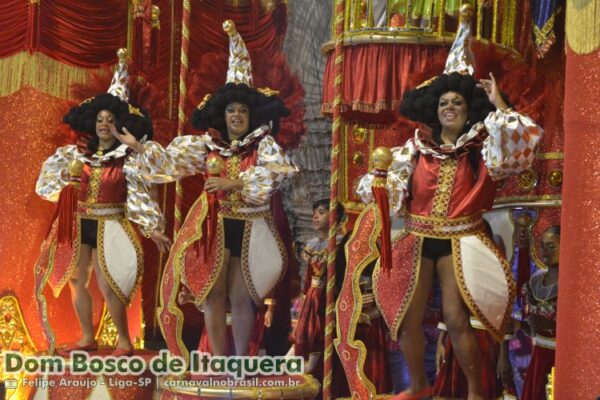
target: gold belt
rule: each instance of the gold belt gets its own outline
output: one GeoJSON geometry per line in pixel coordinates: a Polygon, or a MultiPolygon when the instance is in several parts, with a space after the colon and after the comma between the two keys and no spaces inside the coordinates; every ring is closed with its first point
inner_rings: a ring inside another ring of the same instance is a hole
{"type": "Polygon", "coordinates": [[[245,203],[220,200],[219,203],[219,212],[223,217],[227,218],[248,220],[253,219],[264,218],[271,215],[270,205],[268,204],[261,206],[250,206],[245,203]]]}
{"type": "Polygon", "coordinates": [[[481,214],[479,213],[474,215],[465,217],[453,218],[425,217],[411,214],[407,214],[405,221],[405,228],[411,233],[420,236],[444,239],[467,236],[477,233],[483,229],[483,220],[481,214]]]}
{"type": "Polygon", "coordinates": [[[92,203],[78,202],[77,213],[81,218],[90,219],[117,219],[125,217],[125,203],[92,203]]]}

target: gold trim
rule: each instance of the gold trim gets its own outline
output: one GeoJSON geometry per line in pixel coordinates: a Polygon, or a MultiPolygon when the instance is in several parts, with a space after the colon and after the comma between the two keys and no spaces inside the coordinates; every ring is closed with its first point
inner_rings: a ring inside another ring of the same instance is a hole
{"type": "MultiPolygon", "coordinates": [[[[41,319],[44,329],[44,333],[49,343],[48,353],[50,354],[54,353],[55,345],[55,335],[47,317],[47,310],[48,308],[46,299],[43,293],[53,268],[54,256],[56,248],[56,241],[48,244],[49,249],[48,264],[45,272],[36,291],[36,296],[38,303],[38,310],[42,318],[41,319]]],[[[52,231],[56,231],[58,222],[55,219],[50,236],[52,235],[52,231]]],[[[37,270],[42,267],[39,264],[39,255],[35,267],[37,276],[37,270]]]]}
{"type": "MultiPolygon", "coordinates": [[[[80,256],[81,240],[81,221],[80,217],[76,215],[75,222],[76,226],[75,227],[76,231],[73,240],[73,248],[70,262],[61,280],[57,283],[56,288],[52,288],[53,294],[56,298],[58,298],[63,288],[70,278],[76,266],[79,261],[80,256]]],[[[52,259],[52,270],[54,267],[54,251],[52,259]]],[[[55,240],[54,247],[55,245],[55,252],[58,248],[58,244],[55,240]]]]}
{"type": "Polygon", "coordinates": [[[136,277],[129,296],[122,292],[108,270],[105,257],[105,248],[104,239],[105,221],[101,220],[98,221],[97,246],[97,255],[98,265],[103,274],[105,279],[109,284],[113,291],[125,306],[128,306],[131,302],[136,291],[140,285],[143,271],[143,251],[138,237],[128,220],[122,217],[118,222],[130,240],[130,242],[134,248],[136,253],[136,277]]]}
{"type": "MultiPolygon", "coordinates": [[[[249,260],[250,247],[249,246],[253,222],[252,220],[246,220],[242,243],[241,262],[242,273],[250,295],[255,303],[259,304],[263,303],[263,299],[258,294],[254,285],[250,271],[249,260]]],[[[269,216],[264,218],[266,225],[276,241],[280,254],[282,264],[281,265],[281,271],[276,283],[270,291],[272,291],[281,281],[285,275],[287,267],[287,253],[285,249],[285,246],[280,237],[276,227],[271,217],[269,216]]]]}
{"type": "Polygon", "coordinates": [[[536,155],[536,159],[543,160],[563,160],[565,155],[561,152],[550,152],[548,153],[537,153],[536,155]]]}
{"type": "Polygon", "coordinates": [[[253,283],[248,261],[249,255],[249,246],[253,221],[245,221],[242,243],[241,256],[241,268],[243,277],[248,291],[254,302],[258,304],[261,303],[261,299],[257,292],[255,287],[253,283]]]}
{"type": "MultiPolygon", "coordinates": [[[[189,210],[193,210],[199,202],[202,202],[201,211],[196,228],[196,232],[176,253],[170,252],[169,259],[174,256],[173,263],[173,286],[168,300],[166,305],[167,309],[176,319],[176,336],[177,345],[187,363],[189,363],[189,353],[182,339],[182,332],[184,315],[179,308],[176,303],[179,282],[181,281],[181,275],[183,258],[187,249],[194,241],[199,240],[202,236],[201,225],[208,213],[208,203],[205,191],[199,197],[189,210]]],[[[165,306],[163,298],[164,282],[169,277],[169,272],[166,268],[160,282],[160,305],[157,311],[157,315],[161,315],[164,310],[165,306]]],[[[161,318],[158,318],[160,330],[164,338],[167,338],[161,318]]],[[[176,236],[175,242],[179,239],[176,236]]],[[[167,265],[169,264],[169,260],[167,260],[167,265]]],[[[222,261],[220,264],[222,268],[222,261]]]]}
{"type": "MultiPolygon", "coordinates": [[[[398,338],[398,332],[402,321],[411,303],[418,284],[418,280],[420,273],[422,257],[422,249],[424,238],[416,235],[416,242],[414,246],[414,251],[412,259],[412,269],[414,272],[411,277],[411,281],[406,295],[405,295],[403,303],[401,304],[399,312],[390,326],[390,332],[392,340],[396,341],[398,338]]],[[[375,280],[373,288],[375,292],[376,283],[379,278],[379,272],[377,266],[375,270],[377,274],[374,271],[375,280]]],[[[398,236],[396,240],[401,240],[404,236],[410,234],[407,232],[398,236]]],[[[380,307],[379,302],[377,307],[380,307]]],[[[378,298],[376,295],[376,302],[378,298]]]]}
{"type": "Polygon", "coordinates": [[[104,169],[102,166],[96,167],[90,166],[91,170],[89,177],[85,203],[88,205],[93,203],[97,203],[101,181],[102,174],[104,169]]]}
{"type": "MultiPolygon", "coordinates": [[[[355,223],[355,227],[350,238],[346,244],[344,249],[346,258],[348,261],[349,244],[353,242],[358,234],[365,233],[359,229],[364,218],[369,212],[373,212],[375,216],[375,226],[368,239],[369,247],[371,251],[364,259],[360,261],[351,278],[351,286],[354,299],[348,332],[345,340],[348,345],[358,350],[358,368],[357,374],[370,394],[376,394],[376,388],[366,375],[364,371],[364,364],[366,360],[367,350],[363,342],[359,340],[355,340],[356,334],[356,329],[359,322],[362,309],[362,294],[360,290],[360,278],[364,269],[374,260],[378,260],[376,264],[375,269],[379,268],[379,251],[376,244],[380,232],[382,228],[378,208],[374,203],[370,203],[365,209],[358,218],[355,223]]],[[[342,342],[342,335],[339,321],[338,321],[336,312],[336,329],[337,335],[333,342],[337,352],[341,357],[339,347],[342,342]]],[[[340,300],[339,295],[335,305],[336,310],[341,309],[340,300]]],[[[344,285],[348,275],[344,276],[344,285]]]]}
{"type": "Polygon", "coordinates": [[[529,195],[517,196],[501,197],[497,198],[494,204],[494,208],[498,205],[502,205],[506,203],[512,203],[521,201],[521,202],[544,201],[554,200],[561,201],[562,196],[559,194],[553,194],[549,195],[529,195]]]}
{"type": "Polygon", "coordinates": [[[511,267],[506,260],[497,249],[494,243],[483,232],[479,232],[476,236],[485,246],[489,250],[494,254],[502,266],[506,280],[507,288],[509,293],[501,325],[499,329],[495,328],[489,321],[481,311],[475,302],[466,286],[462,266],[462,261],[460,243],[460,239],[456,238],[451,239],[452,247],[452,255],[454,266],[454,271],[458,287],[464,302],[472,313],[487,329],[496,341],[502,341],[504,337],[504,332],[511,320],[512,305],[516,296],[516,284],[512,276],[511,267]]]}
{"type": "Polygon", "coordinates": [[[458,160],[453,158],[447,158],[441,161],[438,174],[438,179],[433,201],[431,216],[440,218],[447,217],[449,206],[453,189],[454,181],[458,164],[458,160]]]}
{"type": "Polygon", "coordinates": [[[600,21],[600,0],[571,0],[566,2],[566,21],[565,25],[566,39],[568,45],[577,55],[589,54],[597,50],[600,46],[600,31],[598,28],[598,21],[600,21]]]}

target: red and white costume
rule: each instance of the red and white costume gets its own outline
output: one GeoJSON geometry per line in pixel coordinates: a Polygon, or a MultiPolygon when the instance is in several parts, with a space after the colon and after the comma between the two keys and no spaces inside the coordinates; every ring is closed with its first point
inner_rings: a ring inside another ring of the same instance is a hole
{"type": "MultiPolygon", "coordinates": [[[[535,159],[534,151],[541,138],[542,130],[531,119],[510,110],[491,112],[483,122],[477,123],[454,144],[437,145],[425,131],[417,130],[404,146],[392,149],[393,161],[386,178],[391,212],[397,216],[405,215],[405,230],[394,241],[392,251],[392,268],[388,275],[377,268],[374,274],[374,291],[376,300],[394,339],[414,293],[419,275],[423,242],[425,238],[451,239],[456,279],[463,298],[471,312],[497,340],[502,340],[504,329],[509,320],[515,293],[515,285],[509,265],[492,241],[483,231],[482,212],[491,209],[496,191],[496,181],[528,169],[535,159]],[[467,153],[473,148],[482,154],[475,174],[472,168],[467,153]],[[409,181],[412,181],[409,195],[409,181]]],[[[361,180],[357,191],[365,202],[372,201],[371,185],[375,175],[368,173],[361,180]]]]}

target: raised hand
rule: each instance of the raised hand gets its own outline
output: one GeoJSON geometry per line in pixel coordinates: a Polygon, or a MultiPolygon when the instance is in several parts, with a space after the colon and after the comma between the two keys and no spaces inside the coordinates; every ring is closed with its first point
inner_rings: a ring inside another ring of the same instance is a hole
{"type": "Polygon", "coordinates": [[[508,108],[507,104],[506,104],[502,98],[501,93],[494,76],[490,72],[490,79],[481,79],[477,86],[484,89],[487,95],[489,100],[496,108],[500,110],[504,110],[508,108]]]}
{"type": "Polygon", "coordinates": [[[111,132],[116,139],[120,142],[126,145],[133,150],[140,153],[145,150],[143,144],[139,143],[135,136],[128,131],[124,126],[122,129],[124,134],[120,134],[113,126],[111,132]]]}

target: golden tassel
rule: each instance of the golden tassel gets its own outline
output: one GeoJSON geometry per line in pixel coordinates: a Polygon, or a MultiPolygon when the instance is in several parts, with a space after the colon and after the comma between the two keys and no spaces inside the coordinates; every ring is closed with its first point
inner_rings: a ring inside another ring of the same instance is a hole
{"type": "Polygon", "coordinates": [[[3,78],[0,84],[0,97],[7,96],[18,91],[21,87],[29,86],[56,97],[65,99],[78,100],[71,97],[70,88],[71,84],[84,84],[88,82],[89,74],[95,70],[86,68],[72,66],[58,61],[38,52],[31,54],[25,50],[12,56],[0,59],[0,74],[3,78]]]}
{"type": "Polygon", "coordinates": [[[571,0],[566,2],[566,36],[569,47],[577,54],[587,54],[596,51],[600,46],[600,0],[571,0]]]}

